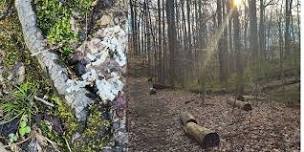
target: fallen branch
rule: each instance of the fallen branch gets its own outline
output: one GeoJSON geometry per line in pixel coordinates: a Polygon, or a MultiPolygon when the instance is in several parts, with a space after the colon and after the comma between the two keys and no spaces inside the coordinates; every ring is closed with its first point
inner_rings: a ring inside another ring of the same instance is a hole
{"type": "Polygon", "coordinates": [[[197,122],[194,117],[194,116],[187,112],[182,112],[180,118],[181,116],[181,121],[183,125],[183,128],[186,134],[193,138],[204,148],[214,147],[219,146],[220,140],[219,135],[215,132],[208,129],[197,124],[197,122]]]}
{"type": "Polygon", "coordinates": [[[55,107],[53,106],[55,105],[39,97],[35,96],[34,95],[34,99],[37,101],[39,101],[44,104],[51,107],[55,107]]]}
{"type": "Polygon", "coordinates": [[[292,85],[293,84],[300,83],[300,80],[289,80],[283,83],[273,84],[271,84],[267,85],[262,88],[262,91],[270,90],[273,89],[278,88],[282,86],[292,85]]]}
{"type": "Polygon", "coordinates": [[[3,143],[0,142],[0,152],[8,152],[5,148],[3,144],[3,143]]]}
{"type": "Polygon", "coordinates": [[[0,121],[0,126],[8,123],[14,120],[19,117],[22,113],[19,114],[10,119],[6,121],[4,120],[5,121],[0,121]]]}
{"type": "Polygon", "coordinates": [[[69,151],[69,152],[73,152],[72,151],[68,142],[66,138],[64,137],[63,137],[65,141],[67,147],[69,151]]]}
{"type": "Polygon", "coordinates": [[[246,95],[242,96],[244,97],[245,101],[256,100],[260,101],[265,100],[267,99],[264,97],[258,96],[246,95]]]}
{"type": "Polygon", "coordinates": [[[153,88],[158,89],[172,89],[177,88],[177,87],[166,85],[155,83],[153,84],[153,88]]]}
{"type": "MultiPolygon", "coordinates": [[[[19,145],[24,143],[33,137],[32,133],[31,135],[30,135],[26,138],[25,139],[20,141],[16,143],[13,144],[19,145]]],[[[6,145],[2,147],[6,148],[9,148],[11,146],[9,145],[6,145]]]]}
{"type": "Polygon", "coordinates": [[[40,65],[45,72],[49,74],[50,78],[53,82],[53,84],[57,91],[59,95],[63,96],[68,104],[72,107],[75,111],[76,116],[79,121],[85,121],[87,113],[85,108],[88,104],[93,103],[93,100],[84,95],[89,92],[84,88],[71,89],[73,90],[68,92],[68,88],[72,85],[67,82],[75,82],[69,79],[68,75],[67,70],[56,62],[59,58],[57,54],[50,51],[46,48],[46,44],[41,31],[37,26],[36,16],[33,10],[32,5],[32,0],[15,0],[15,5],[21,25],[22,26],[23,36],[26,44],[29,49],[31,54],[35,56],[38,60],[40,65]]]}

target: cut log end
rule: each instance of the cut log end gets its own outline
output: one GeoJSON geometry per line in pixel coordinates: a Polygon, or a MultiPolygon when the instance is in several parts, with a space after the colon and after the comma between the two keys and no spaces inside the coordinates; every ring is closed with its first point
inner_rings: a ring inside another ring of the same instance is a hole
{"type": "Polygon", "coordinates": [[[180,116],[182,124],[185,125],[190,122],[197,123],[197,122],[194,117],[193,115],[188,112],[182,112],[180,116]]]}
{"type": "Polygon", "coordinates": [[[251,104],[247,103],[243,105],[242,109],[246,111],[251,111],[252,109],[252,108],[251,104]]]}
{"type": "Polygon", "coordinates": [[[202,147],[205,148],[214,147],[218,147],[220,142],[220,138],[218,134],[214,132],[213,132],[211,133],[210,133],[204,136],[206,137],[203,138],[202,147]]]}
{"type": "Polygon", "coordinates": [[[236,107],[246,111],[249,111],[253,109],[250,103],[248,102],[237,100],[230,98],[232,99],[228,99],[227,102],[228,104],[234,106],[232,107],[236,107]]]}
{"type": "Polygon", "coordinates": [[[150,90],[149,94],[152,95],[156,94],[157,93],[155,88],[150,88],[150,90]]]}

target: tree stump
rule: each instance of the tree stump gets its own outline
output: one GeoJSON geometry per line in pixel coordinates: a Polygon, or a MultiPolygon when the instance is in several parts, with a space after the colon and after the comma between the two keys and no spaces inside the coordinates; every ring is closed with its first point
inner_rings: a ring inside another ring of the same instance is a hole
{"type": "Polygon", "coordinates": [[[236,107],[246,111],[248,111],[252,110],[252,107],[250,103],[248,102],[242,101],[235,99],[234,99],[231,98],[227,100],[227,102],[228,104],[234,106],[232,107],[236,107]]]}

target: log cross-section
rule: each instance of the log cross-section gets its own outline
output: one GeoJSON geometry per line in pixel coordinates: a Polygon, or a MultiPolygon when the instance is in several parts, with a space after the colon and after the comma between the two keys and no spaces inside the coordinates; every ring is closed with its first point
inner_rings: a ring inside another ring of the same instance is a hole
{"type": "Polygon", "coordinates": [[[236,107],[246,111],[248,111],[252,110],[252,107],[250,103],[249,102],[237,100],[238,99],[229,98],[227,101],[228,104],[234,106],[232,107],[236,107]]]}
{"type": "Polygon", "coordinates": [[[197,124],[197,122],[194,117],[193,115],[188,112],[182,112],[180,116],[183,127],[182,127],[187,135],[188,135],[193,138],[204,148],[214,147],[218,147],[220,142],[220,138],[218,134],[218,133],[215,132],[210,130],[210,129],[203,127],[197,124]]]}

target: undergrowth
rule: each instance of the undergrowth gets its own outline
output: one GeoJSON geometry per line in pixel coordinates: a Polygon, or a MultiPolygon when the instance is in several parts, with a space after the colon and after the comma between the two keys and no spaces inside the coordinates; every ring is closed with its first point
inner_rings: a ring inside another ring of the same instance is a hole
{"type": "Polygon", "coordinates": [[[1,99],[2,101],[0,104],[2,110],[4,115],[2,120],[9,122],[14,120],[17,119],[19,120],[18,127],[18,132],[9,134],[9,136],[10,142],[14,142],[23,137],[31,132],[31,117],[39,111],[38,107],[34,103],[34,96],[36,95],[38,86],[34,83],[26,82],[18,86],[16,86],[17,90],[7,97],[3,99],[1,99]]]}

